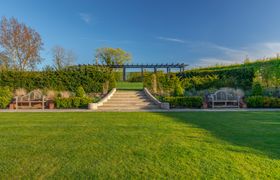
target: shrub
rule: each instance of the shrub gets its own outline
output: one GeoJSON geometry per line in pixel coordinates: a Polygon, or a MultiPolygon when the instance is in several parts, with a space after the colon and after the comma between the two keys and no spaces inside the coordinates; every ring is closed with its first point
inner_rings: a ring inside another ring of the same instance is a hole
{"type": "Polygon", "coordinates": [[[59,97],[64,98],[70,98],[71,94],[69,91],[63,91],[59,93],[59,97]]]}
{"type": "Polygon", "coordinates": [[[81,98],[79,97],[74,97],[72,100],[72,105],[77,108],[80,107],[81,102],[81,98]]]}
{"type": "Polygon", "coordinates": [[[81,86],[79,86],[76,91],[76,97],[85,97],[86,95],[86,94],[83,87],[81,86]]]}
{"type": "Polygon", "coordinates": [[[262,96],[263,94],[263,89],[260,83],[258,82],[254,82],[253,84],[252,91],[252,95],[255,96],[262,96]]]}
{"type": "Polygon", "coordinates": [[[280,98],[269,97],[259,96],[253,96],[246,98],[246,102],[248,107],[251,108],[279,108],[280,106],[280,98]]]}
{"type": "Polygon", "coordinates": [[[56,98],[54,101],[57,108],[76,108],[85,107],[90,103],[94,101],[91,98],[87,97],[76,97],[64,98],[58,97],[60,98],[56,98]]]}
{"type": "Polygon", "coordinates": [[[87,107],[89,103],[93,102],[95,100],[88,97],[83,97],[85,98],[81,98],[80,101],[80,107],[87,107]]]}
{"type": "Polygon", "coordinates": [[[47,90],[46,95],[47,99],[52,100],[54,100],[56,98],[57,94],[54,90],[47,90]]]}
{"type": "Polygon", "coordinates": [[[174,90],[174,96],[183,96],[184,94],[184,90],[181,86],[180,83],[176,83],[174,90]]]}
{"type": "Polygon", "coordinates": [[[174,108],[175,107],[193,108],[201,108],[201,107],[203,103],[203,98],[198,96],[191,96],[189,97],[165,97],[164,96],[163,101],[166,102],[170,103],[170,106],[174,108]]]}
{"type": "Polygon", "coordinates": [[[15,90],[15,96],[23,96],[27,94],[27,91],[23,88],[19,88],[15,90]]]}
{"type": "Polygon", "coordinates": [[[12,100],[13,94],[11,91],[9,87],[0,87],[0,108],[3,109],[7,107],[11,101],[12,100]]]}

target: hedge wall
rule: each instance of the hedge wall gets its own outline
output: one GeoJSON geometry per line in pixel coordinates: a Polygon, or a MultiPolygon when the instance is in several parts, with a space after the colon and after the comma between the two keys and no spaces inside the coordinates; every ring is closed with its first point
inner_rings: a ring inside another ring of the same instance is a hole
{"type": "Polygon", "coordinates": [[[251,108],[280,108],[280,98],[271,97],[259,96],[250,96],[252,97],[248,97],[245,99],[248,107],[251,108]]]}
{"type": "Polygon", "coordinates": [[[242,67],[240,68],[225,69],[217,70],[196,70],[186,71],[183,73],[179,73],[178,76],[182,79],[190,79],[190,80],[195,78],[198,79],[208,79],[209,77],[209,81],[206,81],[207,83],[198,84],[195,88],[198,90],[201,89],[206,89],[212,87],[219,88],[224,87],[241,88],[245,90],[251,89],[253,81],[255,74],[255,69],[252,67],[242,67]],[[217,78],[212,78],[215,77],[217,78]]]}
{"type": "Polygon", "coordinates": [[[0,86],[7,86],[13,89],[20,88],[24,88],[28,90],[41,89],[47,88],[55,90],[64,90],[75,91],[78,87],[82,86],[86,92],[102,92],[104,83],[109,80],[110,89],[115,86],[115,82],[114,75],[110,69],[104,67],[86,66],[73,66],[73,67],[61,70],[55,70],[51,69],[40,71],[30,72],[32,71],[27,71],[23,72],[19,71],[0,71],[0,86]]]}

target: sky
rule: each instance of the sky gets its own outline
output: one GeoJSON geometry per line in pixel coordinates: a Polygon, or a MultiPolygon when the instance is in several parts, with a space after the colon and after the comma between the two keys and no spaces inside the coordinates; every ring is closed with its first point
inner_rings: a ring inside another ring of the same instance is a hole
{"type": "Polygon", "coordinates": [[[0,16],[14,17],[36,30],[41,35],[44,45],[40,55],[45,59],[41,66],[52,64],[51,48],[58,45],[75,52],[78,64],[88,64],[93,63],[96,48],[106,47],[121,48],[132,54],[132,62],[136,64],[147,63],[185,63],[193,67],[197,67],[221,64],[241,63],[247,57],[253,60],[261,58],[276,56],[280,51],[280,15],[279,10],[280,0],[47,0],[43,1],[33,0],[0,0],[0,16]]]}

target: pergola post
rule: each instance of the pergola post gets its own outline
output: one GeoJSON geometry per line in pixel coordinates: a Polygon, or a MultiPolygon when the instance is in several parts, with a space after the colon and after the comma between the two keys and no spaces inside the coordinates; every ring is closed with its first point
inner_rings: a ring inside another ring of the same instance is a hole
{"type": "Polygon", "coordinates": [[[141,72],[142,80],[144,80],[144,69],[145,68],[141,67],[141,72]]]}
{"type": "Polygon", "coordinates": [[[155,66],[154,68],[154,73],[158,72],[157,71],[157,68],[155,66]]]}
{"type": "Polygon", "coordinates": [[[123,81],[126,81],[126,68],[127,67],[123,66],[123,81]]]}
{"type": "Polygon", "coordinates": [[[167,68],[167,72],[169,75],[170,71],[170,68],[168,66],[167,68]]]}

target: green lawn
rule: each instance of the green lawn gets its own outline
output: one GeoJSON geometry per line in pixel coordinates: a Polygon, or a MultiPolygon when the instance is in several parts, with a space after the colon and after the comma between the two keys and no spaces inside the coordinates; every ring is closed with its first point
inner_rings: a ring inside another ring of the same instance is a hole
{"type": "Polygon", "coordinates": [[[130,90],[139,90],[143,89],[143,83],[141,82],[117,82],[117,89],[130,90]]]}
{"type": "Polygon", "coordinates": [[[204,112],[172,113],[150,113],[141,112],[137,113],[0,113],[0,179],[37,178],[72,178],[133,179],[152,179],[157,178],[180,179],[194,179],[198,178],[209,179],[259,179],[280,179],[280,112],[204,112]]]}

